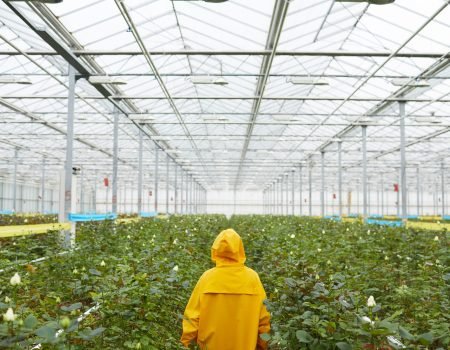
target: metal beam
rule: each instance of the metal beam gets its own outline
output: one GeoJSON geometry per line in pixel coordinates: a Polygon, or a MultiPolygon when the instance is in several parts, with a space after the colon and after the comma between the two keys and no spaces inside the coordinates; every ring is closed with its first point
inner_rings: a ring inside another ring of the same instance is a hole
{"type": "Polygon", "coordinates": [[[260,70],[262,77],[258,79],[255,95],[259,97],[254,102],[252,106],[250,124],[247,129],[246,138],[241,155],[241,164],[238,170],[235,182],[235,188],[238,184],[242,169],[243,163],[246,157],[252,134],[253,134],[254,124],[257,118],[263,98],[270,72],[273,63],[287,13],[289,5],[289,1],[285,0],[277,0],[274,5],[274,9],[265,48],[271,52],[271,54],[263,58],[260,70]]]}
{"type": "MultiPolygon", "coordinates": [[[[441,57],[450,58],[450,53],[446,52],[399,52],[397,53],[389,51],[347,51],[341,50],[293,51],[280,50],[275,53],[276,56],[315,57],[382,57],[389,57],[394,54],[394,57],[403,58],[431,58],[436,59],[441,57]]],[[[151,50],[145,52],[152,56],[244,56],[271,56],[272,50],[253,51],[245,50],[167,50],[162,51],[156,50],[151,50]]],[[[75,57],[90,56],[141,56],[145,54],[141,51],[93,50],[82,50],[76,49],[71,51],[75,57]]],[[[55,51],[43,50],[30,50],[25,53],[30,56],[58,56],[62,54],[55,51]]],[[[0,55],[5,56],[15,56],[22,54],[16,51],[0,50],[0,55]]]]}

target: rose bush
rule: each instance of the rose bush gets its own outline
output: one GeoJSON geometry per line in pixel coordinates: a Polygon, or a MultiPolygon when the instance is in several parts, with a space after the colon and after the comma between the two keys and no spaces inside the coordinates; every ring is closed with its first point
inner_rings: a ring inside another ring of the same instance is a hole
{"type": "MultiPolygon", "coordinates": [[[[391,335],[409,348],[447,349],[449,345],[449,237],[447,232],[421,232],[397,228],[385,228],[296,217],[250,216],[235,216],[229,222],[223,215],[173,216],[166,220],[151,218],[119,225],[112,222],[88,223],[78,226],[77,250],[38,263],[19,266],[0,275],[0,348],[27,349],[40,342],[48,349],[182,349],[179,343],[182,313],[192,290],[200,275],[211,266],[210,247],[217,233],[231,225],[243,238],[248,258],[247,264],[259,272],[268,296],[267,304],[272,314],[272,332],[268,337],[271,349],[376,349],[402,348],[391,335]],[[17,272],[21,283],[12,285],[10,281],[17,272]],[[81,322],[77,319],[89,310],[81,322]]],[[[22,253],[20,261],[26,258],[27,250],[37,244],[43,249],[40,256],[57,252],[57,234],[43,235],[38,243],[31,237],[2,242],[2,251],[22,253]]]]}

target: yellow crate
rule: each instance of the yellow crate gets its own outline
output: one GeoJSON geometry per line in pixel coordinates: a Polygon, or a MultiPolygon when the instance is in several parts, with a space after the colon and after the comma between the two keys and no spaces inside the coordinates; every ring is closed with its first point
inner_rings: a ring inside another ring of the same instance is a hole
{"type": "Polygon", "coordinates": [[[0,226],[0,238],[14,237],[19,236],[24,236],[38,234],[43,234],[49,231],[67,230],[70,229],[71,225],[70,223],[53,223],[51,224],[25,225],[5,226],[0,226]]]}

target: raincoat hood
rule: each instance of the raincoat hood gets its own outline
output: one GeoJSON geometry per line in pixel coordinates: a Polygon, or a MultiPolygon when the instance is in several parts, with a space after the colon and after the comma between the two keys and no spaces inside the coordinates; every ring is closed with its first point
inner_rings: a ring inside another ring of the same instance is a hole
{"type": "Polygon", "coordinates": [[[221,232],[216,238],[212,246],[211,251],[211,259],[215,262],[217,266],[230,265],[241,264],[243,265],[246,259],[243,243],[241,237],[232,229],[228,229],[221,232]]]}

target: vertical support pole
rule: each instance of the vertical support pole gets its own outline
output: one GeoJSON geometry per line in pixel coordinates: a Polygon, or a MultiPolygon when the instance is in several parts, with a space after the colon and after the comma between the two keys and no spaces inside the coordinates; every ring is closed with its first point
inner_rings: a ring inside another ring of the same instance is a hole
{"type": "Polygon", "coordinates": [[[44,214],[45,210],[45,175],[46,165],[46,161],[45,157],[43,157],[42,162],[41,184],[41,213],[44,214]]]}
{"type": "Polygon", "coordinates": [[[301,216],[303,215],[302,210],[303,203],[302,190],[303,183],[302,174],[302,165],[300,165],[299,168],[299,215],[301,216]]]}
{"type": "MultiPolygon", "coordinates": [[[[70,64],[68,73],[69,83],[68,106],[66,141],[66,152],[65,171],[64,175],[65,179],[64,184],[64,205],[63,222],[69,222],[69,215],[72,209],[72,175],[74,128],[74,119],[75,97],[75,89],[76,83],[75,70],[70,64]]],[[[75,224],[73,221],[70,231],[64,231],[63,244],[64,248],[70,248],[74,246],[75,242],[75,224]]]]}
{"type": "Polygon", "coordinates": [[[401,209],[402,207],[401,215],[403,220],[407,220],[407,195],[406,172],[406,164],[405,141],[405,108],[406,102],[400,100],[399,104],[400,114],[400,142],[401,164],[401,187],[400,185],[401,193],[401,209]]]}
{"type": "Polygon", "coordinates": [[[416,198],[417,204],[417,215],[419,216],[421,215],[420,210],[420,187],[421,189],[420,182],[420,170],[419,165],[416,170],[417,190],[416,198]]]}
{"type": "Polygon", "coordinates": [[[177,203],[178,199],[178,166],[175,164],[174,163],[175,171],[174,189],[174,214],[178,214],[178,207],[177,203]]]}
{"type": "Polygon", "coordinates": [[[158,213],[158,196],[159,176],[159,149],[157,145],[155,143],[155,151],[154,149],[155,155],[155,168],[154,172],[155,180],[154,178],[155,183],[154,196],[154,208],[156,213],[158,213]]]}
{"type": "Polygon", "coordinates": [[[17,210],[17,175],[18,159],[18,155],[19,149],[17,148],[15,148],[14,159],[14,165],[13,184],[13,211],[16,212],[17,210]]]}
{"type": "Polygon", "coordinates": [[[321,197],[320,195],[321,203],[321,213],[322,219],[325,215],[325,169],[324,171],[325,163],[325,153],[322,149],[321,154],[321,197]]]}
{"type": "MultiPolygon", "coordinates": [[[[397,214],[396,214],[399,219],[401,214],[400,209],[400,191],[399,188],[396,194],[397,198],[397,214]]],[[[398,186],[400,186],[401,180],[401,170],[399,167],[399,173],[397,174],[398,178],[398,182],[397,180],[398,186]]]]}
{"type": "Polygon", "coordinates": [[[119,111],[115,106],[113,111],[114,117],[113,141],[113,161],[112,184],[112,213],[115,214],[117,213],[117,200],[118,178],[118,140],[119,118],[119,111]]]}
{"type": "Polygon", "coordinates": [[[94,213],[97,213],[97,186],[98,182],[97,175],[97,171],[95,171],[94,176],[94,181],[93,198],[93,209],[94,213]]]}
{"type": "Polygon", "coordinates": [[[362,137],[363,169],[362,175],[363,191],[363,219],[364,223],[367,218],[367,207],[368,203],[367,192],[367,143],[366,145],[367,139],[367,126],[363,124],[362,129],[362,137]]]}
{"type": "Polygon", "coordinates": [[[184,196],[184,180],[185,174],[182,168],[181,169],[181,175],[180,192],[180,213],[183,214],[184,214],[184,202],[183,204],[184,196]]]}
{"type": "Polygon", "coordinates": [[[285,211],[286,215],[289,215],[289,181],[288,174],[287,172],[284,176],[285,184],[285,193],[286,205],[286,209],[285,211]]]}
{"type": "Polygon", "coordinates": [[[127,183],[125,180],[123,183],[123,211],[124,213],[128,213],[127,208],[127,183]]]}
{"type": "Polygon", "coordinates": [[[83,213],[85,212],[85,207],[84,203],[85,199],[84,192],[84,170],[81,170],[80,179],[80,212],[83,213]]]}
{"type": "Polygon", "coordinates": [[[442,160],[441,167],[441,196],[442,212],[442,216],[446,215],[445,208],[445,174],[444,163],[442,160]]]}
{"type": "Polygon", "coordinates": [[[382,173],[381,176],[381,215],[384,216],[384,178],[382,173]]]}
{"type": "Polygon", "coordinates": [[[138,209],[137,207],[138,216],[140,216],[142,211],[143,211],[142,204],[143,182],[143,132],[139,127],[139,136],[138,167],[138,209]]]}
{"type": "Polygon", "coordinates": [[[294,217],[295,213],[295,172],[296,171],[292,170],[292,178],[291,187],[292,185],[291,192],[291,198],[292,204],[291,202],[292,214],[294,217]]]}
{"type": "Polygon", "coordinates": [[[281,215],[284,215],[284,175],[281,175],[281,178],[279,184],[280,195],[281,203],[280,209],[281,211],[281,215]]]}
{"type": "Polygon", "coordinates": [[[170,167],[170,160],[168,154],[166,157],[166,196],[166,214],[169,214],[169,203],[170,199],[169,196],[169,185],[170,167]]]}
{"type": "Polygon", "coordinates": [[[312,163],[310,163],[309,168],[309,197],[308,201],[309,207],[309,216],[312,217],[312,163]]]}
{"type": "Polygon", "coordinates": [[[342,219],[343,211],[343,204],[342,183],[342,141],[338,141],[338,199],[338,204],[339,206],[338,214],[342,219]]]}

